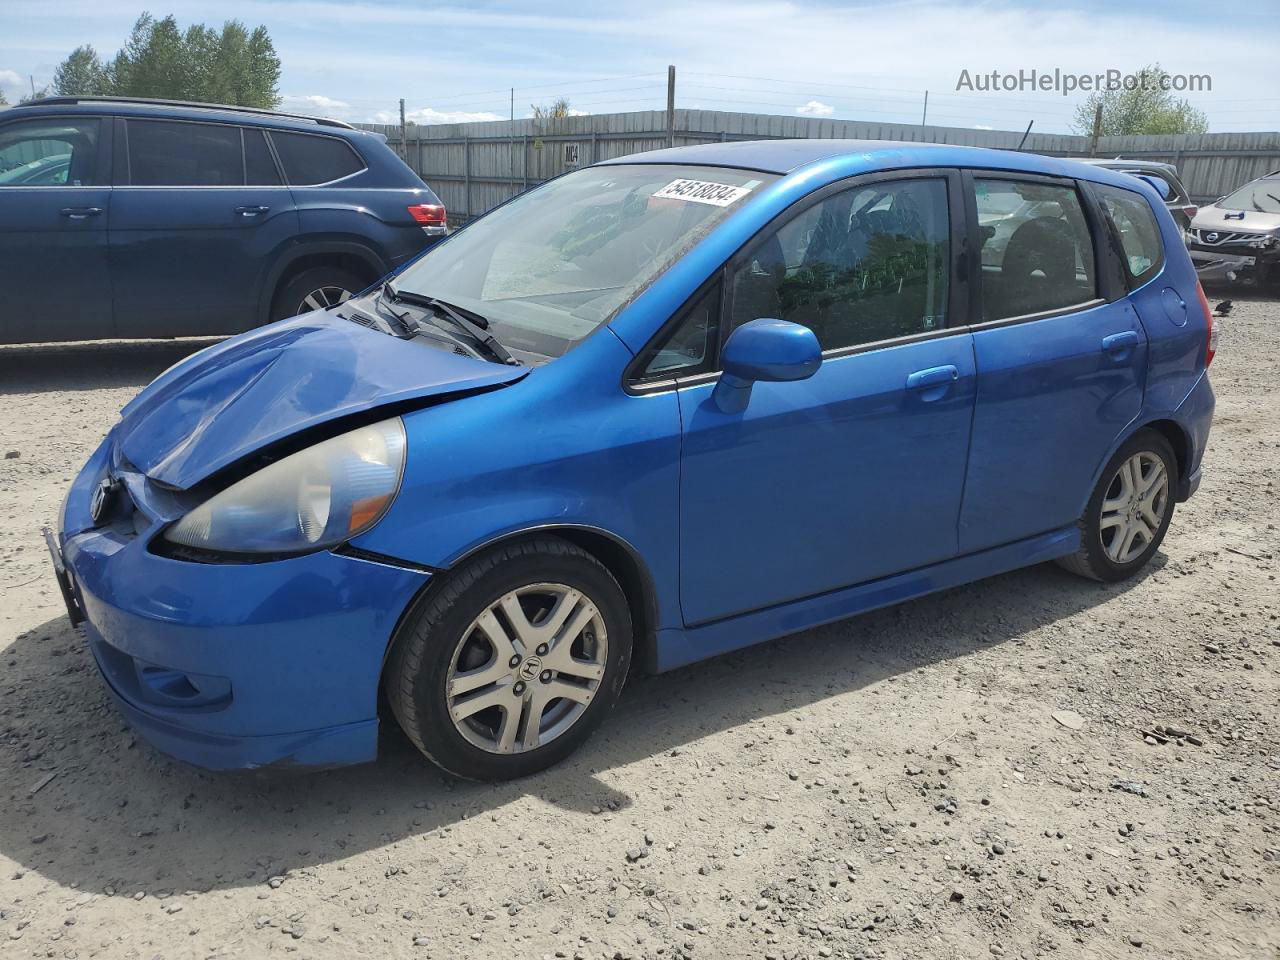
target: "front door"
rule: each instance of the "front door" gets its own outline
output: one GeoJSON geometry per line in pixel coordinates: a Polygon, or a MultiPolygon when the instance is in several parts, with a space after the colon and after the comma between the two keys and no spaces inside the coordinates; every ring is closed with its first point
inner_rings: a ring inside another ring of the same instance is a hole
{"type": "Polygon", "coordinates": [[[98,118],[61,116],[16,120],[0,124],[0,320],[0,343],[12,343],[106,338],[113,336],[111,284],[108,268],[108,230],[110,195],[108,125],[98,118]]]}
{"type": "Polygon", "coordinates": [[[130,118],[118,122],[127,143],[125,171],[118,171],[112,209],[111,251],[115,290],[115,314],[120,335],[132,337],[222,334],[242,331],[258,323],[263,281],[280,249],[297,235],[297,216],[291,193],[284,185],[261,130],[227,124],[130,118]]]}
{"type": "Polygon", "coordinates": [[[965,180],[984,242],[980,283],[981,313],[972,329],[979,381],[960,530],[960,550],[968,552],[1015,541],[1077,522],[1103,460],[1142,407],[1148,339],[1136,313],[1126,296],[1106,301],[1096,263],[1107,247],[1095,241],[1074,181],[975,173],[965,180]]]}
{"type": "Polygon", "coordinates": [[[761,317],[780,317],[813,328],[824,351],[824,362],[812,379],[790,383],[756,383],[745,412],[725,415],[710,399],[711,383],[679,389],[683,436],[680,515],[681,599],[685,622],[692,625],[815,595],[944,560],[957,554],[957,526],[975,389],[972,341],[964,327],[949,327],[957,297],[952,282],[956,257],[951,224],[960,221],[957,176],[941,173],[904,179],[876,178],[825,190],[745,251],[726,272],[725,329],[761,317]]]}

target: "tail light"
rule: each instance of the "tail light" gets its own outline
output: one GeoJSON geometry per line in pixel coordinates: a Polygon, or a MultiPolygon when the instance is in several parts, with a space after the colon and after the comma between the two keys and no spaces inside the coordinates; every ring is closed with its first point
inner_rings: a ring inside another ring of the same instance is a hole
{"type": "Polygon", "coordinates": [[[1202,285],[1197,281],[1197,289],[1200,303],[1206,319],[1206,334],[1205,365],[1206,369],[1211,363],[1216,353],[1218,338],[1218,331],[1214,323],[1214,317],[1202,285]]]}
{"type": "Polygon", "coordinates": [[[446,225],[446,208],[440,204],[417,204],[408,206],[407,211],[417,224],[426,227],[442,227],[446,225]]]}

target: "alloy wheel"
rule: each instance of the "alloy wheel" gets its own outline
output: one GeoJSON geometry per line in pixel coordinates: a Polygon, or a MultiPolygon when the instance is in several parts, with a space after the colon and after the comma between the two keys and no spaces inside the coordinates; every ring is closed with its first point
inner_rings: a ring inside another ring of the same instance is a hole
{"type": "Polygon", "coordinates": [[[334,285],[326,285],[312,291],[302,298],[298,305],[296,313],[300,315],[316,310],[323,310],[339,305],[352,297],[352,292],[340,286],[334,285]]]}
{"type": "Polygon", "coordinates": [[[1169,495],[1168,474],[1163,460],[1153,452],[1141,451],[1122,462],[1113,478],[1102,501],[1099,528],[1102,544],[1107,557],[1115,564],[1129,563],[1141,554],[1156,538],[1164,521],[1169,495]]]}
{"type": "Polygon", "coordinates": [[[445,682],[448,711],[456,729],[470,744],[493,754],[521,753],[543,746],[563,735],[581,718],[598,690],[605,673],[609,642],[604,622],[594,602],[579,590],[559,583],[534,583],[507,593],[486,608],[467,628],[452,656],[445,682]]]}

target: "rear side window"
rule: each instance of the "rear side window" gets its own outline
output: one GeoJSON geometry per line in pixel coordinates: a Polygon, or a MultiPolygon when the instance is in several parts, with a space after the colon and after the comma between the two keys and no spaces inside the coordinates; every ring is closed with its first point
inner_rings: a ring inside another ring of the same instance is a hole
{"type": "Polygon", "coordinates": [[[244,165],[240,128],[232,125],[129,119],[127,123],[130,184],[137,186],[223,186],[244,184],[244,165]]]}
{"type": "Polygon", "coordinates": [[[282,163],[288,182],[294,185],[313,185],[327,183],[355,173],[365,168],[363,161],[345,141],[331,137],[272,131],[271,138],[282,163]]]}
{"type": "Polygon", "coordinates": [[[1118,235],[1127,272],[1136,282],[1144,282],[1157,272],[1162,261],[1163,251],[1159,228],[1149,204],[1142,196],[1132,191],[1105,185],[1094,185],[1100,200],[1118,235]]]}
{"type": "Polygon", "coordinates": [[[1096,297],[1095,263],[1090,233],[1075,186],[1003,179],[974,179],[981,244],[983,321],[989,321],[1059,310],[1090,301],[1096,297]]]}
{"type": "Polygon", "coordinates": [[[250,128],[243,128],[246,184],[254,186],[272,186],[281,184],[280,174],[262,131],[250,128]]]}

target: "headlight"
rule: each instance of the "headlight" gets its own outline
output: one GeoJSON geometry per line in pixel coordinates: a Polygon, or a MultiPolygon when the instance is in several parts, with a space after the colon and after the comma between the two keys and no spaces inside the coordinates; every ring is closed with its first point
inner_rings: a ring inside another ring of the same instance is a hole
{"type": "Polygon", "coordinates": [[[398,490],[405,458],[405,432],[400,418],[394,418],[346,433],[284,458],[239,481],[193,510],[163,534],[172,543],[204,550],[229,553],[289,553],[333,547],[370,528],[386,510],[398,490]]]}

